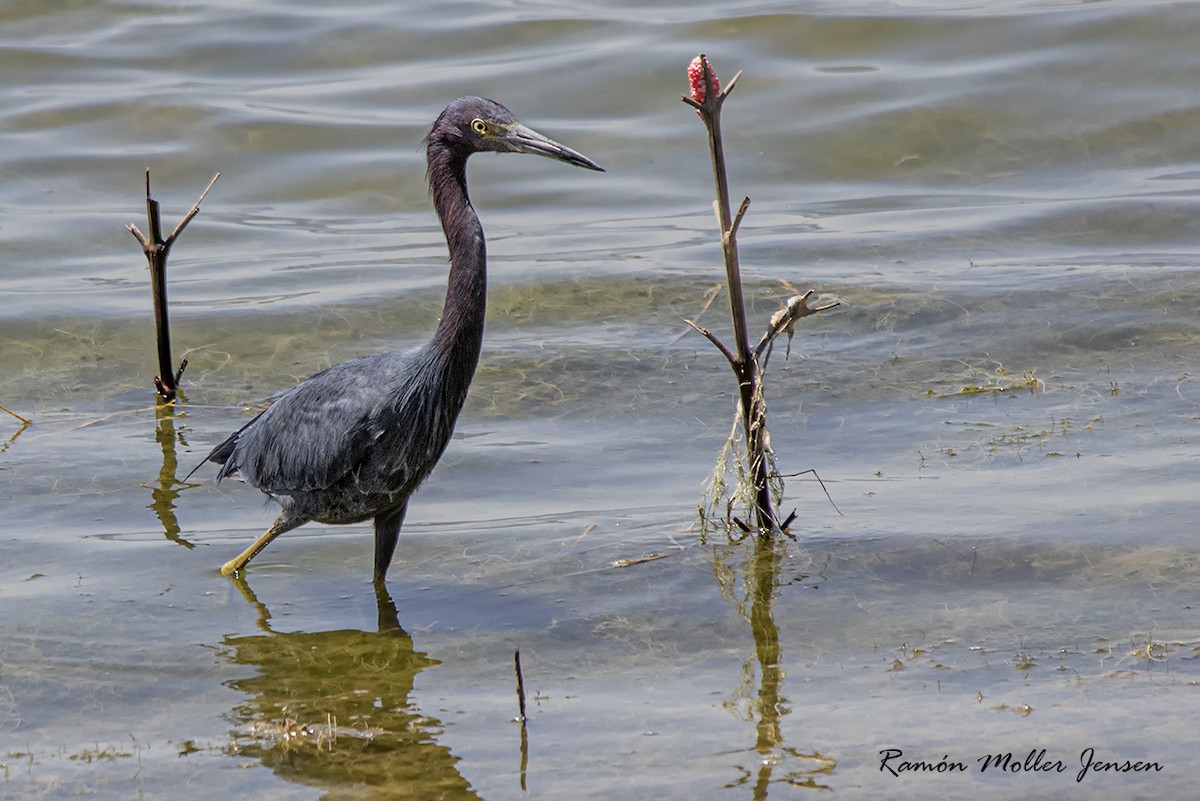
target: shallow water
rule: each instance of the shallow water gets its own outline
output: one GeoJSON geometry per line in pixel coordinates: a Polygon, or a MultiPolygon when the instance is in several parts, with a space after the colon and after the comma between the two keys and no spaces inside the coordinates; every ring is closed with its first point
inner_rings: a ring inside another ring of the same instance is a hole
{"type": "Polygon", "coordinates": [[[1197,5],[1131,2],[566,4],[230,3],[13,3],[0,10],[0,242],[0,403],[32,420],[0,416],[0,798],[803,798],[1120,798],[1183,797],[1190,791],[1200,644],[1200,555],[1194,543],[1197,307],[1194,222],[1199,185],[1197,5]],[[420,137],[443,104],[463,93],[496,97],[533,126],[604,164],[603,176],[539,160],[481,157],[471,163],[472,194],[490,239],[490,306],[483,360],[453,443],[412,505],[385,596],[371,589],[369,527],[304,526],[275,542],[237,583],[215,571],[269,523],[273,511],[256,491],[188,472],[268,394],[341,359],[422,342],[440,314],[445,245],[425,193],[420,137]],[[794,285],[841,299],[839,310],[804,321],[768,367],[770,426],[797,538],[766,547],[700,525],[696,509],[731,422],[731,375],[713,349],[680,322],[691,317],[725,335],[724,295],[704,306],[721,277],[703,127],[679,100],[687,62],[703,49],[725,79],[745,70],[723,116],[733,193],[754,198],[739,237],[751,319],[761,327],[794,285]],[[143,225],[146,167],[169,229],[219,169],[222,175],[170,257],[173,342],[189,359],[178,406],[155,405],[152,319],[144,261],[125,224],[143,225]],[[1089,748],[1099,761],[1156,763],[1163,769],[1078,773],[1089,748]],[[889,771],[880,758],[889,748],[898,762],[963,763],[967,771],[889,771]],[[521,651],[529,726],[517,725],[514,651],[521,651]],[[1010,769],[982,768],[981,756],[1012,752],[1010,769]]]}

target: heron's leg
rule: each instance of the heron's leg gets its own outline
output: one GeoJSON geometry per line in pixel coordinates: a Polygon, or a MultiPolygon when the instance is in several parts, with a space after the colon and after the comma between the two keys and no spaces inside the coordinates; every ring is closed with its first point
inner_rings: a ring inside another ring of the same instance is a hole
{"type": "Polygon", "coordinates": [[[384,581],[394,553],[400,529],[406,513],[407,502],[396,509],[377,515],[374,520],[375,529],[374,582],[379,583],[384,581]]]}
{"type": "Polygon", "coordinates": [[[221,567],[220,571],[223,576],[237,575],[245,566],[251,560],[278,536],[303,524],[306,520],[289,518],[284,515],[280,515],[266,532],[238,556],[221,567]]]}

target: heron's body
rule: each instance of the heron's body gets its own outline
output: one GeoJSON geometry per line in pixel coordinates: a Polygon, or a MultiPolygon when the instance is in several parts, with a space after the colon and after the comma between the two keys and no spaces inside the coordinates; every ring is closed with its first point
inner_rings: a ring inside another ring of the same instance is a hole
{"type": "Polygon", "coordinates": [[[486,249],[482,228],[468,197],[465,172],[467,158],[476,151],[533,152],[592,169],[601,169],[590,160],[520,125],[501,105],[481,98],[459,98],[441,113],[427,139],[428,179],[452,258],[442,319],[430,342],[420,347],[359,358],[332,367],[281,393],[264,412],[213,450],[206,459],[222,465],[217,478],[234,477],[255,486],[279,502],[283,509],[268,531],[248,549],[221,569],[226,574],[237,572],[276,536],[310,521],[341,525],[375,518],[375,580],[385,579],[410,496],[430,473],[447,446],[468,391],[481,350],[486,302],[486,249]]]}

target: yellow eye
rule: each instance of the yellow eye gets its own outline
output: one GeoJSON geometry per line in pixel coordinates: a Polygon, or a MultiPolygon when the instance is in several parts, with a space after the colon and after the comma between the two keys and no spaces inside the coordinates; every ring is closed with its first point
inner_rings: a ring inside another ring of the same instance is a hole
{"type": "Polygon", "coordinates": [[[477,118],[472,121],[471,126],[476,133],[480,135],[486,135],[488,132],[488,125],[481,119],[477,118]]]}

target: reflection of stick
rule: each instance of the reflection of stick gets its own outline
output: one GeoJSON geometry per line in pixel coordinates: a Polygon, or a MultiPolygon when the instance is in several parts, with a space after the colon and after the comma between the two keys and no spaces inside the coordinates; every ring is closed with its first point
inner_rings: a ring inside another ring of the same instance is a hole
{"type": "Polygon", "coordinates": [[[528,735],[527,728],[522,723],[521,732],[521,758],[519,776],[519,785],[522,792],[527,791],[528,744],[528,735]]]}
{"type": "Polygon", "coordinates": [[[519,785],[522,792],[527,791],[528,745],[528,734],[526,722],[526,701],[519,649],[514,651],[514,664],[517,682],[517,690],[519,706],[519,720],[521,725],[520,736],[520,752],[519,785]]]}
{"type": "Polygon", "coordinates": [[[171,356],[166,284],[166,264],[171,246],[187,225],[199,212],[200,205],[219,176],[219,172],[215,175],[197,201],[168,237],[164,239],[161,232],[159,203],[150,195],[150,170],[146,170],[146,201],[148,233],[144,235],[133,223],[126,227],[141,244],[150,268],[160,374],[155,379],[155,385],[161,397],[169,401],[175,398],[179,380],[187,364],[186,358],[182,360],[178,368],[174,368],[171,356]]]}
{"type": "Polygon", "coordinates": [[[32,425],[32,421],[0,404],[0,410],[9,414],[15,418],[20,424],[18,430],[0,444],[0,453],[6,451],[24,431],[32,425]]]}
{"type": "Polygon", "coordinates": [[[155,410],[158,421],[155,437],[162,451],[162,464],[158,480],[150,485],[151,493],[153,501],[149,508],[153,509],[163,527],[166,538],[171,541],[190,549],[195,548],[195,544],[190,542],[181,536],[181,530],[175,510],[175,502],[180,494],[179,486],[184,486],[177,479],[176,431],[174,425],[177,408],[170,404],[157,404],[155,410]]]}
{"type": "Polygon", "coordinates": [[[1,410],[11,415],[25,425],[30,425],[32,421],[28,419],[0,404],[0,410],[1,410]]]}
{"type": "Polygon", "coordinates": [[[524,728],[526,721],[526,698],[519,649],[514,651],[514,663],[517,685],[517,691],[519,706],[519,715],[517,719],[524,728]]]}

